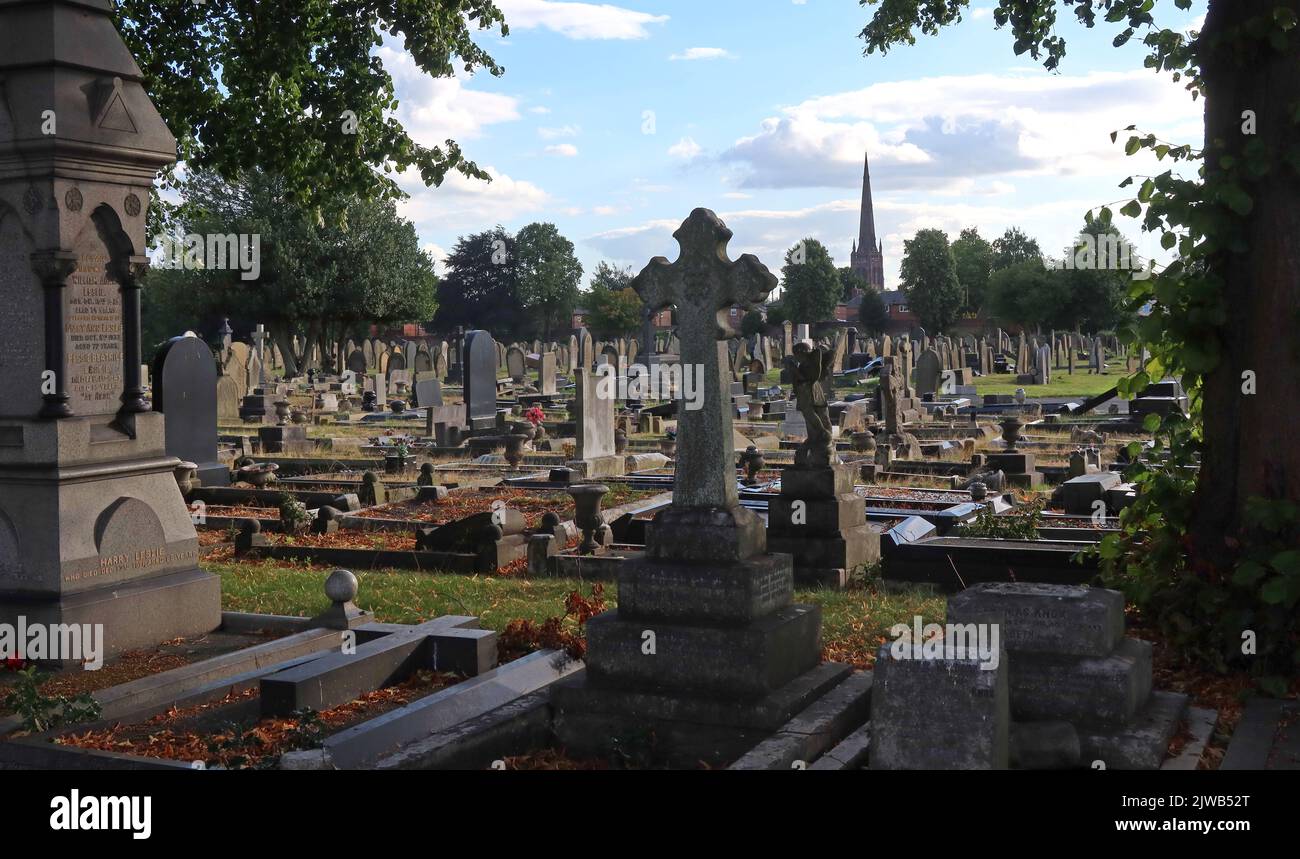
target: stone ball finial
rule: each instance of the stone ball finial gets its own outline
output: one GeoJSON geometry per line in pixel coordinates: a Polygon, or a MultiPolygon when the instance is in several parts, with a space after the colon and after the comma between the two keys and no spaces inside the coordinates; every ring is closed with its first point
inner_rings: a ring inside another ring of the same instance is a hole
{"type": "Polygon", "coordinates": [[[335,569],[327,578],[325,584],[325,592],[328,598],[334,603],[341,604],[353,601],[358,593],[358,580],[352,572],[344,569],[335,569]]]}
{"type": "Polygon", "coordinates": [[[256,534],[261,532],[261,524],[259,520],[252,518],[247,518],[240,521],[240,529],[242,533],[249,534],[256,534]]]}
{"type": "Polygon", "coordinates": [[[988,487],[983,481],[976,481],[970,485],[969,490],[972,501],[982,501],[988,496],[988,487]]]}

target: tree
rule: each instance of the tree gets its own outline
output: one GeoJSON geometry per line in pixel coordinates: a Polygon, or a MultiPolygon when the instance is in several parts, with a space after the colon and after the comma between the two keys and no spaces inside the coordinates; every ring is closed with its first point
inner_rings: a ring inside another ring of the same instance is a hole
{"type": "Polygon", "coordinates": [[[399,39],[417,68],[433,77],[450,77],[460,68],[467,73],[482,68],[497,76],[504,71],[473,39],[473,32],[496,28],[508,35],[503,15],[491,0],[432,0],[422,3],[394,3],[377,0],[303,0],[281,3],[250,3],[239,0],[206,0],[202,3],[119,0],[114,11],[118,29],[143,73],[143,85],[178,142],[179,158],[191,169],[208,169],[230,179],[257,167],[282,178],[285,199],[314,210],[328,208],[342,196],[392,199],[402,194],[387,172],[415,169],[427,185],[439,185],[450,169],[482,180],[490,177],[464,156],[454,140],[431,148],[414,141],[394,116],[396,103],[392,78],[375,49],[385,32],[399,39]]]}
{"type": "Polygon", "coordinates": [[[602,260],[597,266],[591,277],[589,289],[593,292],[603,290],[616,292],[629,287],[634,276],[630,267],[626,268],[616,267],[602,260]]]}
{"type": "Polygon", "coordinates": [[[518,295],[525,309],[533,331],[541,333],[544,339],[549,340],[554,330],[568,330],[573,308],[577,302],[583,270],[574,253],[574,244],[561,235],[555,225],[550,223],[532,223],[521,229],[515,238],[515,253],[517,257],[518,295]]]}
{"type": "MultiPolygon", "coordinates": [[[[1167,630],[1187,640],[1201,633],[1199,656],[1212,651],[1219,664],[1248,661],[1255,671],[1287,671],[1300,662],[1295,646],[1300,600],[1300,558],[1293,548],[1300,539],[1300,447],[1292,443],[1295,410],[1276,405],[1300,400],[1300,352],[1286,332],[1300,321],[1300,158],[1295,141],[1300,76],[1294,73],[1300,54],[1300,0],[1210,0],[1202,29],[1190,34],[1155,25],[1152,0],[1001,0],[993,15],[996,27],[1010,25],[1017,54],[1026,52],[1054,70],[1065,54],[1065,40],[1054,30],[1058,5],[1071,8],[1083,26],[1096,27],[1098,14],[1122,28],[1112,42],[1119,48],[1142,30],[1148,67],[1184,82],[1193,99],[1205,97],[1204,149],[1170,143],[1128,126],[1127,155],[1147,150],[1170,169],[1120,186],[1137,188],[1120,213],[1136,218],[1178,257],[1158,276],[1135,284],[1131,306],[1144,305],[1149,313],[1121,333],[1135,346],[1149,350],[1153,360],[1120,389],[1135,394],[1153,376],[1178,375],[1192,400],[1192,422],[1152,420],[1173,464],[1199,462],[1194,495],[1189,496],[1178,469],[1131,469],[1142,490],[1125,516],[1125,534],[1102,545],[1106,556],[1147,597],[1158,593],[1167,630]],[[1257,656],[1243,661],[1241,631],[1249,627],[1258,633],[1257,656]],[[1247,379],[1268,397],[1246,393],[1247,379]],[[1190,176],[1175,172],[1186,161],[1190,176]]],[[[869,53],[912,41],[914,26],[929,34],[960,20],[969,0],[885,3],[862,32],[869,53]]],[[[1192,0],[1174,0],[1180,10],[1190,9],[1192,0]]]]}
{"type": "Polygon", "coordinates": [[[851,298],[855,291],[862,292],[873,291],[865,279],[850,267],[842,267],[838,269],[841,288],[838,300],[845,303],[851,298]]]}
{"type": "Polygon", "coordinates": [[[1064,271],[1046,268],[1041,260],[1025,260],[994,272],[989,282],[987,303],[994,317],[1004,323],[1015,323],[1028,330],[1040,330],[1045,327],[1058,328],[1071,328],[1075,326],[1070,318],[1069,282],[1064,271]]]}
{"type": "Polygon", "coordinates": [[[979,235],[977,228],[971,227],[962,230],[958,239],[952,243],[952,252],[956,267],[956,273],[964,294],[963,310],[977,314],[983,306],[990,276],[993,268],[993,249],[991,244],[979,235]]]}
{"type": "Polygon", "coordinates": [[[815,323],[832,319],[841,289],[839,274],[825,246],[815,239],[806,238],[786,252],[782,274],[783,293],[782,300],[784,315],[797,323],[815,323]]]}
{"type": "MultiPolygon", "coordinates": [[[[321,225],[310,211],[287,200],[286,181],[257,170],[232,183],[209,171],[195,171],[190,175],[186,200],[177,211],[177,227],[183,235],[216,236],[233,234],[258,238],[258,277],[246,281],[237,268],[204,267],[162,268],[150,272],[145,305],[146,319],[156,311],[188,317],[194,327],[204,317],[223,313],[266,324],[279,346],[289,375],[296,375],[302,358],[313,344],[327,357],[349,333],[360,333],[372,323],[392,323],[426,319],[434,313],[436,282],[432,259],[420,247],[413,225],[398,216],[392,200],[366,200],[353,196],[329,200],[339,219],[321,225]],[[295,334],[304,350],[295,354],[292,343],[295,334]]],[[[151,335],[165,334],[166,318],[147,321],[151,335]]]]}
{"type": "Polygon", "coordinates": [[[886,304],[882,296],[874,290],[868,290],[863,293],[858,312],[859,323],[865,334],[876,335],[883,334],[887,327],[889,318],[886,304]]]}
{"type": "Polygon", "coordinates": [[[904,256],[900,266],[900,280],[910,308],[919,316],[922,325],[932,332],[946,331],[956,320],[963,302],[962,291],[956,275],[955,263],[946,233],[936,229],[922,229],[913,238],[904,242],[904,256]]]}
{"type": "Polygon", "coordinates": [[[995,271],[1028,261],[1041,260],[1042,253],[1037,241],[1015,227],[1011,227],[999,238],[994,240],[991,247],[992,251],[991,269],[995,271]]]}
{"type": "Polygon", "coordinates": [[[1057,273],[1066,285],[1065,291],[1068,295],[1068,325],[1090,333],[1114,329],[1128,317],[1125,306],[1135,272],[1142,268],[1142,262],[1131,249],[1131,245],[1106,215],[1097,219],[1090,212],[1074,246],[1065,251],[1071,263],[1057,273]]]}
{"type": "Polygon", "coordinates": [[[601,289],[593,289],[585,295],[588,311],[585,318],[588,326],[600,340],[629,335],[636,332],[644,317],[644,305],[635,291],[630,286],[619,290],[601,289]]]}
{"type": "Polygon", "coordinates": [[[433,321],[436,328],[447,332],[458,326],[468,329],[485,329],[500,337],[516,336],[523,327],[525,316],[518,292],[518,265],[514,239],[500,225],[491,230],[459,238],[444,263],[446,275],[438,287],[438,309],[433,321]]]}

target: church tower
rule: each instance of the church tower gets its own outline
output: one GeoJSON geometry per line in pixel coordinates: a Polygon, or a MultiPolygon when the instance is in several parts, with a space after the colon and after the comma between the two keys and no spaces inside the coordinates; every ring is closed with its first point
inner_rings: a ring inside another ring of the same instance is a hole
{"type": "Polygon", "coordinates": [[[883,244],[876,236],[869,170],[869,159],[864,155],[864,170],[859,235],[858,239],[851,254],[850,267],[878,292],[884,292],[883,265],[883,244]]]}

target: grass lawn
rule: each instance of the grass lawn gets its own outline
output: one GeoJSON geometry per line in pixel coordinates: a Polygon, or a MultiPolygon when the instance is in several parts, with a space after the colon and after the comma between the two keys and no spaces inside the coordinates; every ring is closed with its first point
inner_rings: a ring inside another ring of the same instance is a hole
{"type": "Polygon", "coordinates": [[[1125,374],[1123,363],[1108,364],[1108,375],[1091,375],[1083,368],[1077,367],[1073,376],[1062,370],[1053,370],[1051,385],[1018,385],[1014,374],[996,374],[975,378],[974,383],[977,394],[1014,394],[1019,387],[1023,387],[1028,398],[1057,397],[1088,397],[1102,393],[1114,387],[1125,374]]]}
{"type": "MultiPolygon", "coordinates": [[[[564,615],[564,597],[577,588],[589,595],[591,585],[575,579],[530,579],[514,577],[359,571],[358,606],[374,612],[380,622],[415,623],[449,613],[478,616],[483,627],[500,631],[513,619],[524,618],[540,623],[550,617],[564,615]]],[[[822,589],[796,591],[796,602],[821,604],[823,614],[823,642],[827,658],[866,667],[893,623],[911,624],[913,615],[922,614],[926,622],[943,620],[945,599],[920,592],[884,593],[863,586],[841,591],[822,589]]],[[[220,575],[222,582],[222,607],[226,610],[312,617],[329,605],[322,589],[326,571],[270,561],[259,564],[205,564],[205,568],[220,575]]],[[[605,596],[611,608],[616,602],[617,584],[605,583],[605,596]]]]}

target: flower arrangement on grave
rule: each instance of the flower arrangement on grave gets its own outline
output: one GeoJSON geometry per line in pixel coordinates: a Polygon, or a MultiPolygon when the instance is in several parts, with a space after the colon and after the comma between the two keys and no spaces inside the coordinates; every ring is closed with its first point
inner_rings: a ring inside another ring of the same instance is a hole
{"type": "Polygon", "coordinates": [[[524,411],[524,416],[535,428],[544,422],[545,418],[545,413],[541,407],[535,405],[524,411]]]}
{"type": "Polygon", "coordinates": [[[294,534],[304,531],[311,524],[311,517],[305,505],[289,494],[285,493],[281,496],[279,508],[281,525],[286,534],[294,534]]]}

